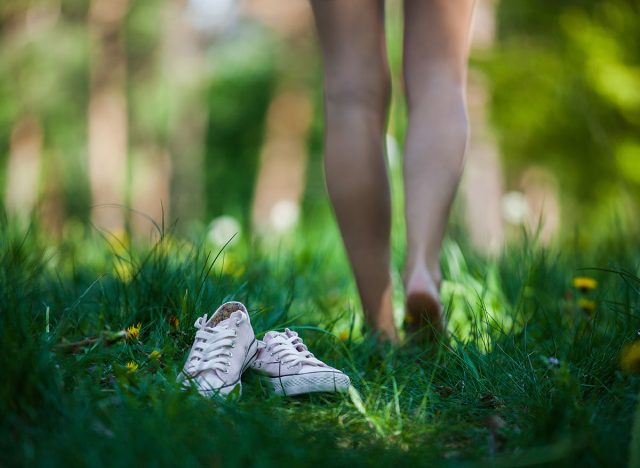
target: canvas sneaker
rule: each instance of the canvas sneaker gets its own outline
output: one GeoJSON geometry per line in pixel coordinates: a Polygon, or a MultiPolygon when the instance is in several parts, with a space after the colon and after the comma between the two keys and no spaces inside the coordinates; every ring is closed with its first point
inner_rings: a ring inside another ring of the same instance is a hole
{"type": "Polygon", "coordinates": [[[178,378],[185,386],[195,385],[200,393],[205,396],[221,395],[226,396],[238,387],[241,394],[241,376],[244,372],[256,358],[258,345],[246,307],[241,302],[227,302],[219,307],[209,319],[206,314],[197,319],[194,325],[197,330],[194,342],[183,369],[178,378]]]}
{"type": "Polygon", "coordinates": [[[260,343],[257,357],[251,368],[263,375],[273,388],[274,392],[279,395],[290,396],[315,392],[346,392],[350,385],[350,378],[340,371],[327,365],[315,357],[308,349],[296,332],[287,329],[283,332],[271,331],[264,336],[263,342],[260,343]]]}

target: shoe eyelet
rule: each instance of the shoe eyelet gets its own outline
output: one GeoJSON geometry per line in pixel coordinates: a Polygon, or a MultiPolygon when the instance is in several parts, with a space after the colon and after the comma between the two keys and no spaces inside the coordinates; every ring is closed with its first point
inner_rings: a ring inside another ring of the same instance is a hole
{"type": "Polygon", "coordinates": [[[231,344],[231,347],[234,348],[235,348],[236,343],[234,340],[231,344]]]}
{"type": "Polygon", "coordinates": [[[231,366],[231,362],[228,360],[226,364],[229,368],[231,366]]]}
{"type": "Polygon", "coordinates": [[[236,326],[239,326],[241,323],[241,321],[239,320],[236,321],[236,326]]]}
{"type": "Polygon", "coordinates": [[[225,369],[224,373],[227,374],[229,373],[229,370],[227,369],[225,369]]]}
{"type": "Polygon", "coordinates": [[[229,352],[228,356],[230,357],[234,357],[233,356],[232,352],[229,352]]]}

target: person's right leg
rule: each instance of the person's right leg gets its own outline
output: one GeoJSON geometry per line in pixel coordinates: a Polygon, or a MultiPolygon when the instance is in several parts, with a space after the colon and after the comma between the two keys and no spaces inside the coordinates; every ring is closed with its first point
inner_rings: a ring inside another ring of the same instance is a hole
{"type": "Polygon", "coordinates": [[[356,280],[367,323],[385,339],[396,341],[391,300],[390,255],[390,199],[384,150],[385,127],[390,91],[390,83],[384,36],[384,0],[311,0],[323,55],[325,71],[325,166],[328,190],[356,280]]]}
{"type": "Polygon", "coordinates": [[[409,117],[409,123],[405,148],[404,172],[405,178],[405,205],[407,228],[407,252],[405,268],[405,286],[407,310],[406,320],[408,332],[412,332],[429,325],[443,332],[445,325],[438,291],[440,280],[439,255],[451,204],[461,175],[468,130],[465,103],[465,85],[470,24],[474,0],[405,0],[404,71],[409,117]]]}

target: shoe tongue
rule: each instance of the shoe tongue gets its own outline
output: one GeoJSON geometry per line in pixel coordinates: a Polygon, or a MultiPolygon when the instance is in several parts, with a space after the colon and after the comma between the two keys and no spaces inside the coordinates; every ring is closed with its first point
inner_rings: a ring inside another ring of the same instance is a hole
{"type": "Polygon", "coordinates": [[[228,321],[231,317],[238,318],[241,316],[241,313],[245,313],[248,318],[248,313],[246,308],[241,302],[232,301],[223,304],[217,309],[209,321],[208,320],[207,326],[212,328],[217,326],[223,322],[228,321]]]}

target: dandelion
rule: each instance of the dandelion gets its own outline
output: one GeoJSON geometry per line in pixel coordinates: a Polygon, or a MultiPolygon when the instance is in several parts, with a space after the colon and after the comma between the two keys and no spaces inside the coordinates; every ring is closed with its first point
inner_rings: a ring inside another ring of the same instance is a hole
{"type": "Polygon", "coordinates": [[[348,340],[349,338],[349,331],[347,330],[343,330],[338,334],[338,338],[342,341],[344,342],[348,340]]]}
{"type": "Polygon", "coordinates": [[[126,329],[126,339],[129,341],[133,341],[138,339],[140,334],[141,324],[141,323],[136,324],[138,325],[132,325],[126,329]]]}
{"type": "Polygon", "coordinates": [[[634,341],[623,348],[620,354],[619,363],[620,361],[620,367],[625,373],[640,372],[640,341],[634,341]]]}
{"type": "Polygon", "coordinates": [[[176,315],[171,315],[168,320],[169,324],[172,328],[176,329],[179,327],[180,323],[180,321],[176,315]]]}
{"type": "Polygon", "coordinates": [[[154,360],[158,360],[161,358],[161,354],[158,350],[154,350],[149,354],[150,359],[154,360]]]}
{"type": "Polygon", "coordinates": [[[572,283],[574,287],[584,293],[585,293],[596,288],[598,283],[595,279],[588,277],[575,277],[572,283]]]}
{"type": "Polygon", "coordinates": [[[578,307],[585,313],[589,315],[595,311],[596,305],[595,301],[588,299],[584,298],[580,298],[578,302],[578,307]]]}
{"type": "Polygon", "coordinates": [[[128,373],[135,373],[138,369],[139,368],[138,364],[134,361],[130,361],[126,363],[126,368],[128,373]]]}

